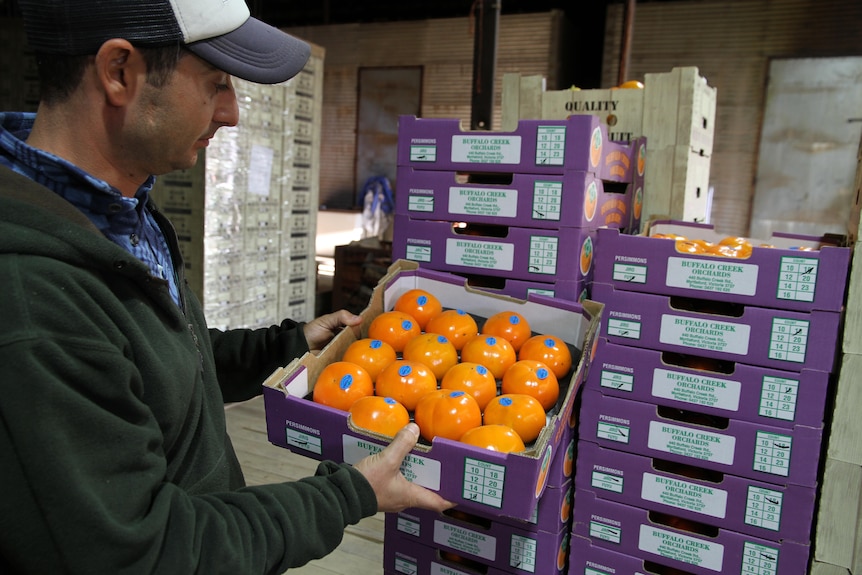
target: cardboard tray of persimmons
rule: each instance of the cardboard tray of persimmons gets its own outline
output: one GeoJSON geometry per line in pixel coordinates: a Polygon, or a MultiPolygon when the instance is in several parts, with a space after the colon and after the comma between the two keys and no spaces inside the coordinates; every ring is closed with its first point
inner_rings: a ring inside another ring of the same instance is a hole
{"type": "Polygon", "coordinates": [[[525,301],[468,287],[462,277],[422,268],[415,261],[397,260],[378,283],[364,312],[359,335],[345,328],[318,354],[308,353],[272,374],[263,385],[268,437],[273,444],[316,459],[353,463],[384,448],[396,431],[411,421],[418,423],[422,437],[401,468],[407,478],[442,495],[467,510],[528,520],[545,488],[552,461],[576,424],[575,400],[594,351],[603,305],[589,300],[575,302],[538,296],[525,301]]]}

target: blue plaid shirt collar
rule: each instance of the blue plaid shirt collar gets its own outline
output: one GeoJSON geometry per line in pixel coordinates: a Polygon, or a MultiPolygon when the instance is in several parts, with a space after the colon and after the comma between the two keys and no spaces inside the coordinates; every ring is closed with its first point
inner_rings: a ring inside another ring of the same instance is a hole
{"type": "Polygon", "coordinates": [[[35,113],[10,112],[0,113],[0,162],[17,172],[47,187],[77,207],[107,237],[147,264],[154,275],[167,281],[175,303],[180,304],[178,281],[175,275],[169,248],[163,234],[146,207],[155,178],[151,176],[141,185],[133,198],[124,197],[119,191],[104,181],[90,175],[70,162],[47,152],[29,146],[26,141],[35,120],[35,113]]]}

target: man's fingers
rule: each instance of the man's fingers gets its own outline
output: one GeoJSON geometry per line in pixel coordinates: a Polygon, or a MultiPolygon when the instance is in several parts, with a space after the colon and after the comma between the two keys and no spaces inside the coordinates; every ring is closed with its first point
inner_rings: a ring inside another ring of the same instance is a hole
{"type": "Polygon", "coordinates": [[[409,452],[414,448],[418,441],[419,437],[419,428],[415,423],[411,422],[397,432],[390,444],[384,451],[388,460],[396,462],[400,469],[400,463],[409,452]]]}

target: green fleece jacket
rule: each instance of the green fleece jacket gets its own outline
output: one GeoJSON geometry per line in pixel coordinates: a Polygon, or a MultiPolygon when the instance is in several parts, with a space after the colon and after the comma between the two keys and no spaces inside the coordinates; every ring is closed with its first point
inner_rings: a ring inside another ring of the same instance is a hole
{"type": "MultiPolygon", "coordinates": [[[[181,279],[184,313],[173,303],[165,282],[150,275],[145,265],[100,234],[77,210],[53,193],[0,166],[0,424],[0,573],[101,573],[236,574],[279,573],[331,552],[340,542],[344,527],[376,512],[376,498],[368,482],[353,468],[328,462],[321,464],[315,477],[292,483],[247,487],[226,431],[223,404],[259,395],[261,382],[275,369],[308,349],[299,324],[288,321],[266,330],[208,331],[200,305],[181,279]]],[[[180,257],[172,227],[158,214],[176,262],[180,257]]]]}

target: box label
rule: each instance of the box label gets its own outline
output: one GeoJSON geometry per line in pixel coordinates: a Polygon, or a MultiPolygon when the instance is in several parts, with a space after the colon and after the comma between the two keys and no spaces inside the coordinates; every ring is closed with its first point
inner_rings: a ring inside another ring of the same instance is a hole
{"type": "Polygon", "coordinates": [[[734,261],[692,259],[675,257],[669,257],[666,278],[666,286],[671,287],[748,296],[752,296],[756,294],[759,266],[741,263],[734,261]]]}
{"type": "Polygon", "coordinates": [[[624,477],[594,469],[591,474],[591,487],[617,493],[624,493],[624,477]]]}
{"type": "Polygon", "coordinates": [[[465,458],[465,464],[462,497],[467,500],[485,504],[497,508],[501,508],[505,483],[505,477],[506,467],[471,458],[465,458]]]}
{"type": "Polygon", "coordinates": [[[770,336],[769,358],[784,361],[799,363],[804,363],[806,354],[810,323],[809,321],[786,318],[774,318],[770,336]]]}
{"type": "Polygon", "coordinates": [[[723,564],[724,546],[717,543],[688,536],[647,525],[640,525],[638,548],[643,551],[721,573],[723,564]]]}
{"type": "Polygon", "coordinates": [[[566,134],[566,126],[539,126],[537,129],[537,138],[535,164],[538,166],[562,166],[564,163],[564,157],[566,134]]]}
{"type": "Polygon", "coordinates": [[[614,263],[612,280],[635,284],[645,284],[647,280],[647,266],[624,263],[614,263]]]}
{"type": "Polygon", "coordinates": [[[738,411],[741,392],[741,382],[730,380],[660,369],[655,369],[653,375],[652,396],[667,399],[703,406],[718,408],[731,411],[738,411]]]}
{"type": "Polygon", "coordinates": [[[511,244],[468,240],[464,239],[450,238],[446,243],[445,264],[450,265],[455,265],[496,270],[513,271],[515,245],[511,244]]]}
{"type": "Polygon", "coordinates": [[[408,211],[415,212],[420,212],[431,213],[434,209],[434,199],[433,195],[427,195],[410,193],[408,196],[408,211]]]}
{"type": "Polygon", "coordinates": [[[558,238],[549,236],[531,236],[530,241],[529,273],[555,275],[556,273],[556,265],[559,251],[558,238]]]}
{"type": "Polygon", "coordinates": [[[727,465],[732,465],[735,453],[735,437],[651,420],[649,428],[648,448],[701,460],[708,460],[727,465]]]}
{"type": "Polygon", "coordinates": [[[421,523],[417,520],[400,515],[397,518],[396,530],[415,537],[421,537],[421,523]]]}
{"type": "Polygon", "coordinates": [[[630,373],[622,373],[607,369],[602,369],[600,379],[600,386],[603,387],[621,391],[631,392],[633,390],[634,380],[634,375],[630,373]]]}
{"type": "Polygon", "coordinates": [[[799,388],[799,380],[770,376],[763,376],[760,403],[758,412],[761,416],[790,421],[794,420],[799,388]]]}
{"type": "Polygon", "coordinates": [[[286,428],[286,439],[287,445],[298,448],[320,455],[322,454],[322,441],[320,437],[292,427],[290,425],[299,425],[289,422],[286,428]]]}
{"type": "Polygon", "coordinates": [[[518,215],[517,211],[518,191],[514,189],[498,190],[454,186],[449,189],[449,214],[492,216],[514,218],[518,215]]]}
{"type": "Polygon", "coordinates": [[[743,553],[741,575],[776,575],[778,572],[778,565],[779,549],[748,541],[745,541],[743,549],[743,553]]]}
{"type": "Polygon", "coordinates": [[[406,259],[414,261],[425,262],[432,262],[432,247],[429,245],[424,245],[408,244],[405,251],[406,259]]]}
{"type": "Polygon", "coordinates": [[[703,319],[671,315],[663,315],[661,319],[660,336],[661,343],[740,355],[748,355],[751,328],[747,325],[720,320],[703,319]]]}
{"type": "Polygon", "coordinates": [[[650,473],[644,473],[642,482],[641,495],[642,499],[705,515],[722,519],[726,517],[728,495],[726,491],[690,482],[650,473]]]}
{"type": "Polygon", "coordinates": [[[745,519],[746,524],[760,527],[774,531],[779,531],[782,511],[783,499],[783,493],[781,492],[751,485],[749,485],[746,502],[745,519]]]}
{"type": "Polygon", "coordinates": [[[591,520],[589,526],[589,536],[618,544],[621,543],[622,535],[622,529],[618,524],[612,525],[606,522],[604,518],[600,520],[591,520]]]}
{"type": "MultiPolygon", "coordinates": [[[[429,458],[408,453],[402,463],[400,470],[408,480],[433,491],[440,491],[441,466],[440,462],[429,458]]],[[[346,463],[354,464],[367,456],[382,451],[382,446],[355,436],[344,434],[342,438],[343,452],[343,458],[346,463]]]]}
{"type": "Polygon", "coordinates": [[[496,560],[496,538],[478,532],[440,521],[434,521],[433,541],[438,544],[444,545],[470,555],[483,558],[492,561],[496,560]]]}
{"type": "Polygon", "coordinates": [[[537,220],[546,220],[559,221],[561,217],[561,208],[563,183],[554,181],[538,181],[534,182],[532,213],[532,219],[537,220]]]}
{"type": "Polygon", "coordinates": [[[410,145],[410,162],[420,162],[435,163],[437,160],[436,156],[437,154],[437,147],[434,145],[410,145]]]}
{"type": "Polygon", "coordinates": [[[511,538],[511,543],[509,561],[509,566],[519,570],[531,573],[535,573],[538,542],[534,539],[513,534],[511,538]]]}
{"type": "Polygon", "coordinates": [[[792,450],[792,436],[762,431],[757,431],[756,436],[753,469],[761,472],[788,477],[789,469],[792,450]]]}
{"type": "Polygon", "coordinates": [[[521,160],[521,137],[508,135],[489,135],[454,135],[452,139],[451,162],[456,163],[510,164],[519,164],[521,160]]]}
{"type": "MultiPolygon", "coordinates": [[[[470,575],[463,571],[446,566],[432,561],[429,575],[470,575]]],[[[416,575],[420,570],[414,565],[412,571],[404,571],[405,575],[416,575]]]]}
{"type": "Polygon", "coordinates": [[[781,257],[781,268],[776,295],[777,299],[811,302],[814,301],[819,260],[814,258],[792,257],[781,257]]]}

